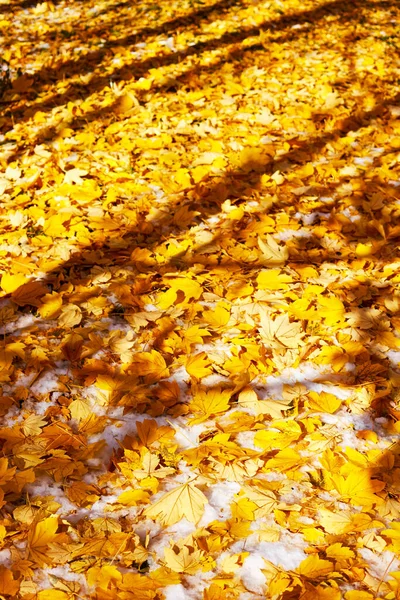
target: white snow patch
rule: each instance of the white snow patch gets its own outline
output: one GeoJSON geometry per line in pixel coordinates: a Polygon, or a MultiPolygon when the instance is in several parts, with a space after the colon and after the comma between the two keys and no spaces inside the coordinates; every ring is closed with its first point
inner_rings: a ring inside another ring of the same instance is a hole
{"type": "Polygon", "coordinates": [[[279,240],[283,241],[287,241],[292,239],[295,238],[308,238],[312,235],[310,231],[304,229],[296,230],[288,229],[286,230],[281,232],[276,236],[279,240]]]}
{"type": "Polygon", "coordinates": [[[181,391],[185,392],[186,394],[187,386],[186,382],[190,377],[186,370],[184,366],[180,366],[179,368],[174,371],[172,375],[168,378],[164,379],[164,381],[175,382],[177,383],[181,391]]]}
{"type": "Polygon", "coordinates": [[[217,374],[219,373],[214,373],[202,379],[202,384],[207,387],[213,387],[223,383],[226,383],[229,379],[229,378],[223,375],[217,374]]]}
{"type": "Polygon", "coordinates": [[[367,166],[373,163],[373,157],[367,156],[363,156],[365,157],[355,157],[353,161],[355,165],[367,166]]]}
{"type": "Polygon", "coordinates": [[[400,351],[390,350],[386,352],[387,359],[388,358],[389,359],[393,367],[397,368],[400,364],[400,351]]]}
{"type": "Polygon", "coordinates": [[[77,507],[69,501],[65,494],[61,483],[57,483],[53,481],[48,477],[41,477],[34,482],[26,485],[26,490],[32,498],[37,497],[41,497],[52,496],[56,502],[62,506],[58,509],[57,513],[65,515],[67,513],[73,512],[77,510],[77,507]]]}
{"type": "Polygon", "coordinates": [[[313,225],[314,222],[317,217],[327,218],[330,216],[326,214],[328,213],[324,213],[317,211],[306,214],[298,212],[294,215],[296,219],[301,220],[305,226],[309,226],[313,225]]]}
{"type": "Polygon", "coordinates": [[[236,436],[236,442],[241,446],[245,448],[249,448],[257,451],[261,450],[255,446],[254,443],[255,432],[253,431],[241,431],[243,432],[239,432],[236,436]]]}
{"type": "Polygon", "coordinates": [[[0,564],[7,567],[10,565],[11,559],[11,553],[9,549],[4,549],[0,550],[0,564]]]}
{"type": "Polygon", "coordinates": [[[55,392],[59,390],[58,386],[59,376],[65,373],[65,370],[60,373],[59,369],[53,369],[45,372],[34,382],[30,389],[36,395],[45,395],[51,392],[55,392]]]}
{"type": "Polygon", "coordinates": [[[175,430],[175,439],[181,449],[185,449],[197,447],[199,444],[199,437],[201,433],[207,429],[204,424],[200,424],[191,426],[181,427],[176,423],[171,424],[175,430]]]}
{"type": "Polygon", "coordinates": [[[230,505],[233,501],[234,496],[240,491],[241,487],[238,482],[223,481],[215,484],[208,490],[208,499],[211,506],[216,510],[220,517],[225,519],[231,517],[231,512],[230,505]]]}
{"type": "Polygon", "coordinates": [[[286,531],[282,531],[281,541],[273,542],[258,541],[257,535],[253,535],[247,538],[245,542],[241,541],[237,542],[231,546],[230,553],[235,553],[245,551],[251,553],[245,560],[243,566],[239,569],[238,574],[241,578],[246,588],[256,594],[262,594],[264,591],[265,578],[261,570],[265,567],[264,559],[285,570],[295,570],[299,565],[307,556],[303,550],[308,546],[300,534],[292,534],[286,531]]]}
{"type": "Polygon", "coordinates": [[[304,551],[308,546],[301,534],[293,534],[286,530],[282,530],[280,542],[272,542],[258,541],[258,535],[254,534],[243,540],[237,542],[230,547],[230,553],[237,553],[246,551],[254,556],[258,555],[285,570],[295,570],[299,565],[307,556],[304,551]]]}
{"type": "Polygon", "coordinates": [[[17,335],[19,334],[20,330],[29,328],[35,324],[38,319],[34,315],[30,314],[22,314],[17,320],[7,324],[0,328],[0,334],[4,335],[8,333],[13,333],[17,335]]]}
{"type": "Polygon", "coordinates": [[[262,572],[266,565],[263,557],[259,554],[252,554],[246,558],[238,573],[246,589],[254,593],[263,594],[265,589],[266,578],[262,572]]]}
{"type": "MultiPolygon", "coordinates": [[[[318,383],[313,380],[320,378],[323,373],[323,371],[314,365],[310,364],[304,364],[297,368],[287,368],[282,371],[281,375],[277,376],[270,375],[266,379],[266,393],[263,399],[269,395],[273,397],[281,397],[282,393],[283,384],[289,384],[301,383],[311,390],[319,393],[325,391],[333,394],[342,399],[346,399],[352,395],[351,390],[339,387],[333,383],[318,383]]],[[[336,376],[330,373],[330,375],[333,379],[336,376]]]]}
{"type": "Polygon", "coordinates": [[[163,590],[165,598],[165,600],[188,600],[190,596],[188,595],[187,594],[185,588],[181,585],[183,584],[175,584],[177,585],[172,585],[168,586],[163,590]]]}
{"type": "Polygon", "coordinates": [[[172,540],[175,542],[182,540],[193,534],[196,530],[196,526],[191,522],[184,518],[177,523],[163,530],[160,534],[155,536],[150,542],[149,549],[159,557],[164,556],[164,548],[169,547],[172,540]]]}
{"type": "Polygon", "coordinates": [[[386,581],[389,577],[389,573],[392,572],[398,571],[400,564],[400,562],[393,553],[387,550],[377,554],[367,548],[362,548],[357,551],[368,563],[368,570],[371,574],[373,576],[381,581],[386,581]]]}

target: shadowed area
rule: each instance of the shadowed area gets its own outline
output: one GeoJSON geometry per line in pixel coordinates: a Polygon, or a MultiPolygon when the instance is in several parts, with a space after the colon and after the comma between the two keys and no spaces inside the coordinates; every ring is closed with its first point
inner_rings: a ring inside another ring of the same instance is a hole
{"type": "Polygon", "coordinates": [[[399,434],[400,332],[400,204],[399,165],[400,139],[398,3],[388,0],[365,2],[229,1],[213,2],[17,2],[0,6],[3,58],[10,65],[11,87],[2,91],[0,121],[1,175],[0,381],[2,385],[0,443],[0,493],[4,594],[19,600],[115,600],[262,600],[369,600],[398,597],[399,434]]]}

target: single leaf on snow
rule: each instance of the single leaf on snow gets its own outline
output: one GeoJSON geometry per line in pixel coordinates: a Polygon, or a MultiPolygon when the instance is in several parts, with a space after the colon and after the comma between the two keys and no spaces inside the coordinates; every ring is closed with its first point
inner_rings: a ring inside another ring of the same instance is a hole
{"type": "Polygon", "coordinates": [[[204,505],[208,503],[207,499],[203,493],[190,482],[178,487],[167,493],[151,506],[144,511],[144,516],[148,517],[155,520],[159,520],[162,524],[167,526],[172,525],[184,518],[194,523],[198,523],[202,516],[204,511],[204,505]]]}
{"type": "Polygon", "coordinates": [[[288,250],[286,246],[280,246],[276,241],[272,235],[267,234],[265,243],[259,236],[258,239],[258,245],[262,253],[260,261],[262,265],[280,265],[284,263],[288,260],[289,256],[288,250]]]}

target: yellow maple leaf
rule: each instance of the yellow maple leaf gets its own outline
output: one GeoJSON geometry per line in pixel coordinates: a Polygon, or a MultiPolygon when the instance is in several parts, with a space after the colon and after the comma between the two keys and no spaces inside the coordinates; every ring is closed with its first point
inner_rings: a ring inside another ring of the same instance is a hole
{"type": "Polygon", "coordinates": [[[272,469],[276,470],[280,472],[294,468],[296,465],[299,466],[301,465],[302,461],[301,455],[296,451],[290,448],[286,448],[281,450],[271,459],[266,462],[265,467],[267,469],[272,469]]]}
{"type": "Polygon", "coordinates": [[[158,295],[157,300],[157,306],[164,310],[170,308],[175,302],[182,303],[193,299],[195,300],[199,299],[203,291],[202,287],[198,281],[189,277],[183,277],[174,279],[168,281],[169,289],[165,292],[158,295]],[[181,294],[182,298],[179,298],[179,291],[181,294]]]}
{"type": "Polygon", "coordinates": [[[141,489],[136,489],[132,490],[128,490],[121,493],[118,497],[117,502],[125,506],[135,506],[139,504],[146,503],[146,505],[149,501],[150,497],[149,493],[141,489]]]}
{"type": "Polygon", "coordinates": [[[3,291],[7,294],[11,293],[17,290],[21,286],[25,284],[29,280],[26,276],[20,273],[15,275],[6,273],[2,276],[1,280],[0,285],[3,291]]]}
{"type": "Polygon", "coordinates": [[[320,577],[325,577],[334,570],[333,565],[330,561],[319,558],[317,554],[312,554],[302,561],[296,571],[300,575],[309,579],[316,579],[320,577]]]}
{"type": "Polygon", "coordinates": [[[72,304],[67,304],[61,308],[61,313],[58,319],[58,323],[61,328],[69,328],[73,327],[77,325],[81,322],[82,318],[82,314],[81,310],[78,305],[72,304]]]}
{"type": "Polygon", "coordinates": [[[342,302],[336,297],[330,297],[318,296],[318,314],[325,319],[325,323],[330,326],[337,325],[342,322],[345,314],[346,310],[342,302]]]}
{"type": "Polygon", "coordinates": [[[153,349],[149,352],[142,352],[134,354],[132,358],[132,363],[129,367],[129,371],[139,376],[145,377],[148,383],[153,383],[161,379],[169,377],[170,373],[163,356],[156,350],[153,349]]]}
{"type": "Polygon", "coordinates": [[[355,554],[351,549],[338,542],[331,545],[326,549],[326,553],[327,557],[337,560],[354,558],[355,554]]]}
{"type": "Polygon", "coordinates": [[[279,314],[274,320],[267,313],[262,313],[260,321],[261,326],[260,331],[261,338],[271,347],[277,349],[286,348],[297,349],[304,334],[303,333],[300,322],[291,322],[287,314],[279,314]]]}
{"type": "Polygon", "coordinates": [[[247,485],[242,487],[242,490],[248,499],[255,505],[254,510],[254,517],[258,519],[258,518],[262,518],[274,511],[280,505],[275,495],[272,491],[268,490],[263,490],[253,487],[247,485]]]}
{"type": "Polygon", "coordinates": [[[352,515],[343,511],[339,513],[330,511],[322,507],[319,511],[320,515],[319,519],[320,523],[327,533],[334,534],[341,534],[353,531],[361,531],[368,528],[371,523],[371,517],[365,514],[352,515]]]}
{"type": "Polygon", "coordinates": [[[331,414],[335,413],[340,407],[342,403],[340,399],[332,394],[323,391],[319,393],[312,391],[308,395],[307,406],[311,411],[316,412],[321,412],[331,414]]]}
{"type": "Polygon", "coordinates": [[[49,318],[53,318],[57,317],[61,309],[62,305],[62,299],[61,295],[56,292],[51,292],[53,293],[44,295],[41,299],[42,304],[38,307],[38,311],[43,319],[49,318]]]}
{"type": "Polygon", "coordinates": [[[201,353],[191,356],[186,360],[185,368],[189,375],[193,376],[197,379],[201,379],[211,374],[212,372],[211,362],[205,352],[201,352],[201,353]]]}
{"type": "Polygon", "coordinates": [[[286,310],[292,315],[298,319],[302,320],[315,321],[319,319],[318,312],[314,308],[310,308],[311,302],[309,298],[299,298],[287,306],[286,310]]]}
{"type": "Polygon", "coordinates": [[[46,420],[39,415],[30,414],[23,422],[22,425],[22,430],[26,436],[33,436],[40,435],[43,427],[47,424],[46,420]]]}
{"type": "Polygon", "coordinates": [[[259,236],[258,241],[258,245],[262,253],[260,261],[262,265],[279,265],[284,263],[288,260],[289,256],[289,252],[286,246],[280,246],[276,241],[272,235],[267,234],[265,243],[259,236]]]}
{"type": "Polygon", "coordinates": [[[260,400],[254,390],[250,387],[246,387],[239,393],[238,400],[239,407],[248,409],[258,415],[263,414],[267,414],[274,418],[278,418],[282,416],[282,413],[286,411],[291,403],[291,399],[285,400],[274,400],[272,399],[260,400]]]}
{"type": "Polygon", "coordinates": [[[3,596],[11,596],[15,597],[20,587],[20,583],[14,579],[12,571],[8,569],[4,566],[0,564],[0,594],[3,598],[3,596]]]}
{"type": "Polygon", "coordinates": [[[190,549],[184,545],[176,554],[172,548],[164,548],[164,565],[175,572],[180,573],[193,574],[202,568],[202,562],[204,559],[204,551],[190,549]]]}
{"type": "Polygon", "coordinates": [[[87,581],[90,586],[96,585],[103,589],[107,589],[111,581],[114,583],[122,581],[122,575],[115,565],[103,565],[101,566],[94,566],[87,570],[87,581]]]}
{"type": "Polygon", "coordinates": [[[3,485],[14,478],[16,470],[16,467],[14,467],[8,468],[8,459],[5,457],[1,457],[0,460],[0,485],[3,485]]]}
{"type": "Polygon", "coordinates": [[[332,483],[344,501],[350,502],[350,504],[357,506],[370,506],[379,503],[383,500],[374,494],[385,488],[385,483],[381,481],[371,479],[370,473],[363,470],[355,469],[346,477],[338,474],[332,475],[332,483]]]}
{"type": "Polygon", "coordinates": [[[207,310],[202,313],[204,320],[210,325],[215,328],[224,327],[229,322],[230,316],[230,311],[221,303],[216,305],[215,309],[211,310],[207,310]]]}
{"type": "Polygon", "coordinates": [[[325,586],[321,584],[316,587],[313,586],[307,591],[302,595],[302,600],[341,600],[342,596],[340,590],[334,587],[330,586],[325,586]]]}
{"type": "Polygon", "coordinates": [[[259,289],[263,290],[267,289],[272,290],[285,290],[289,289],[288,283],[293,281],[292,277],[283,273],[278,269],[261,270],[257,277],[257,284],[259,289]]]}
{"type": "Polygon", "coordinates": [[[232,390],[223,390],[220,388],[206,389],[202,388],[198,388],[195,392],[193,399],[189,404],[189,410],[196,415],[195,417],[190,419],[189,424],[198,424],[208,419],[212,415],[216,415],[225,412],[229,409],[229,402],[232,394],[232,390]]]}
{"type": "Polygon", "coordinates": [[[65,172],[63,183],[71,184],[74,183],[79,185],[83,183],[83,181],[82,177],[88,175],[88,171],[84,169],[77,168],[73,168],[65,172]]]}
{"type": "Polygon", "coordinates": [[[31,526],[28,535],[29,558],[39,566],[52,562],[48,554],[48,545],[55,540],[57,534],[56,533],[58,526],[58,518],[55,516],[51,516],[38,522],[31,526]]]}
{"type": "Polygon", "coordinates": [[[206,329],[202,328],[197,325],[192,325],[192,326],[180,332],[184,340],[186,348],[187,353],[189,353],[192,346],[196,344],[203,344],[203,338],[213,335],[206,329]]]}
{"type": "Polygon", "coordinates": [[[265,450],[269,450],[275,448],[282,449],[288,447],[302,435],[302,430],[299,424],[293,420],[286,421],[274,421],[273,425],[273,429],[263,430],[257,431],[254,437],[254,444],[259,447],[265,450]]]}
{"type": "Polygon", "coordinates": [[[366,591],[360,590],[356,589],[358,590],[350,590],[345,593],[344,598],[346,600],[374,600],[375,598],[374,594],[371,593],[366,591]]]}
{"type": "Polygon", "coordinates": [[[204,505],[208,503],[207,498],[192,482],[188,482],[163,495],[159,500],[145,510],[143,515],[152,519],[158,520],[164,525],[172,525],[184,518],[194,523],[198,523],[202,516],[204,511],[204,505]]]}
{"type": "Polygon", "coordinates": [[[69,404],[68,408],[71,414],[71,417],[76,420],[79,421],[86,419],[92,414],[92,409],[89,403],[86,399],[82,398],[77,398],[79,399],[74,400],[69,404]]]}
{"type": "Polygon", "coordinates": [[[45,226],[44,224],[43,230],[45,234],[53,238],[58,238],[64,236],[66,232],[66,228],[64,227],[63,222],[66,221],[66,216],[62,214],[55,214],[46,219],[45,226]]]}
{"type": "Polygon", "coordinates": [[[342,348],[335,346],[323,346],[319,354],[314,359],[317,364],[330,364],[335,372],[339,372],[349,360],[349,358],[342,348]]]}

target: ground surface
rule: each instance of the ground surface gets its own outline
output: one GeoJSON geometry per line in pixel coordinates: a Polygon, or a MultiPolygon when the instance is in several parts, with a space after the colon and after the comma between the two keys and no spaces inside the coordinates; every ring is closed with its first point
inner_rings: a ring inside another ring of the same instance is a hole
{"type": "Polygon", "coordinates": [[[3,94],[0,113],[1,269],[1,447],[0,596],[7,599],[180,600],[363,600],[400,598],[400,470],[399,451],[400,272],[399,239],[400,76],[399,5],[396,1],[189,1],[169,2],[87,1],[37,2],[23,0],[0,4],[2,57],[10,63],[13,87],[3,94]]]}

